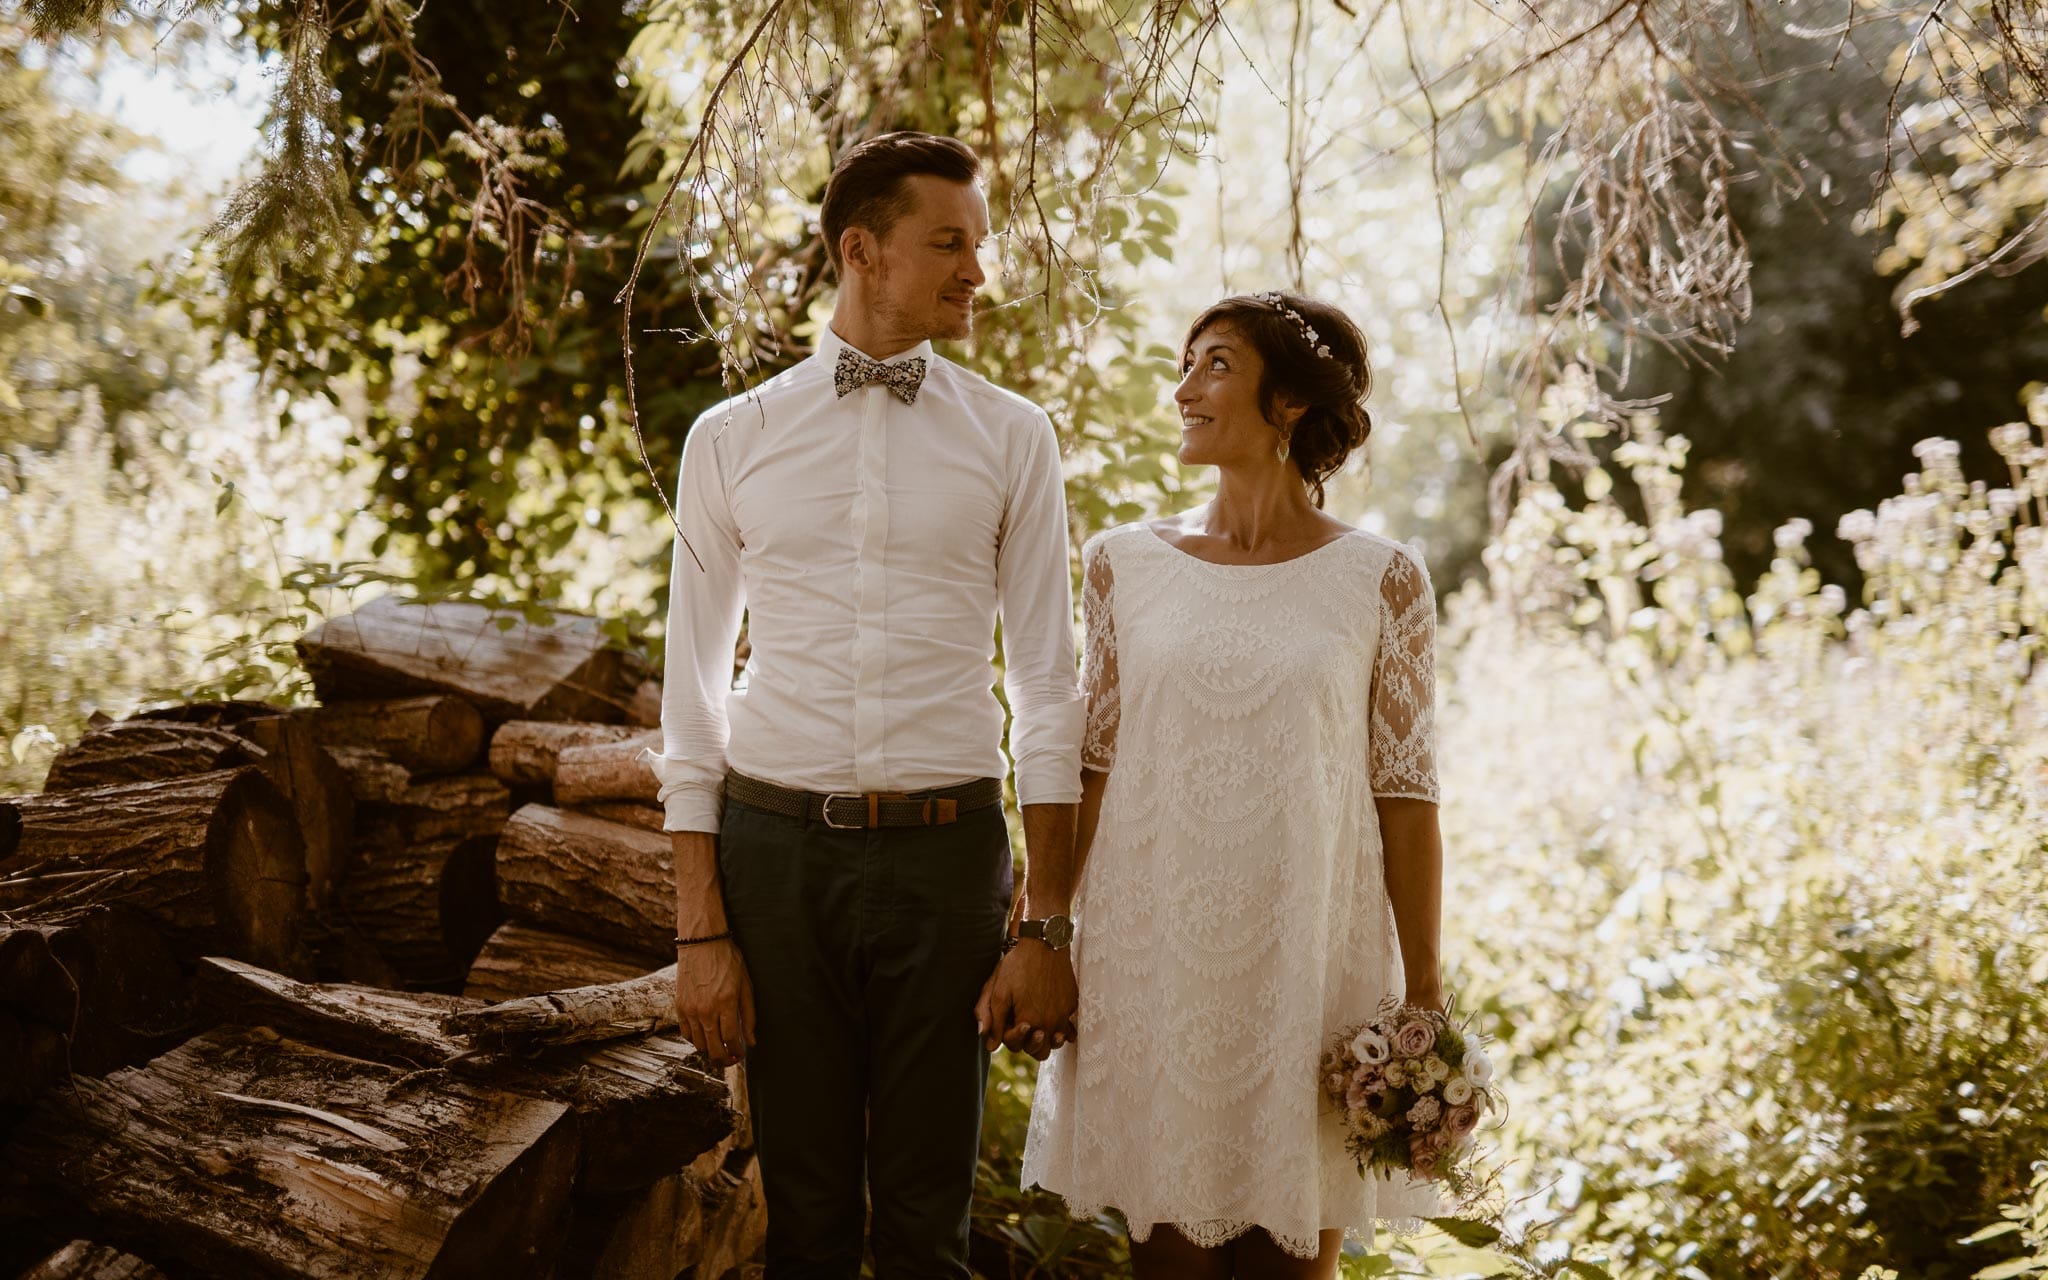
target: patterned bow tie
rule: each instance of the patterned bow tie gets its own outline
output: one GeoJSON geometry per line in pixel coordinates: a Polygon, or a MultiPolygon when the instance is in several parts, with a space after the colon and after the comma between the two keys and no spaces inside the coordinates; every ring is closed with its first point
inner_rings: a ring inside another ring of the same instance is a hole
{"type": "Polygon", "coordinates": [[[834,372],[835,387],[838,398],[865,386],[878,383],[884,386],[904,404],[909,405],[915,403],[926,369],[925,357],[915,357],[892,365],[874,360],[851,348],[841,347],[834,372]]]}

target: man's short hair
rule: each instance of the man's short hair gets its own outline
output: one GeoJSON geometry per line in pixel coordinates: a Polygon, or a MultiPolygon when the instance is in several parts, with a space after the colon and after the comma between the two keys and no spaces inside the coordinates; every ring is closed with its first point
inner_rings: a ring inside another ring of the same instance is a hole
{"type": "Polygon", "coordinates": [[[886,236],[894,223],[911,209],[914,198],[903,179],[924,174],[962,183],[974,182],[982,170],[978,156],[958,139],[914,131],[897,131],[874,137],[850,147],[838,160],[828,180],[821,212],[821,228],[833,271],[840,271],[840,239],[846,228],[863,226],[879,238],[886,236]]]}

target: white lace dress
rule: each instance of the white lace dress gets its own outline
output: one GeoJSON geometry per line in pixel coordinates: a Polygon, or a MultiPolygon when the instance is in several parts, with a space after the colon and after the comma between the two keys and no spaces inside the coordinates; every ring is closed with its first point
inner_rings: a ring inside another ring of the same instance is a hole
{"type": "Polygon", "coordinates": [[[1039,1073],[1022,1178],[1062,1195],[1075,1210],[1121,1209],[1138,1240],[1168,1222],[1197,1244],[1215,1245],[1259,1225],[1291,1254],[1315,1256],[1320,1229],[1369,1230],[1376,1220],[1405,1225],[1440,1208],[1435,1188],[1400,1176],[1361,1179],[1319,1089],[1317,1062],[1331,1035],[1405,990],[1374,797],[1438,798],[1434,758],[1434,601],[1423,563],[1403,545],[1360,530],[1275,566],[1217,566],[1177,549],[1142,524],[1104,531],[1084,547],[1085,688],[1090,706],[1083,767],[1109,772],[1096,833],[1076,896],[1073,956],[1081,997],[1077,1043],[1054,1052],[1039,1073]]]}

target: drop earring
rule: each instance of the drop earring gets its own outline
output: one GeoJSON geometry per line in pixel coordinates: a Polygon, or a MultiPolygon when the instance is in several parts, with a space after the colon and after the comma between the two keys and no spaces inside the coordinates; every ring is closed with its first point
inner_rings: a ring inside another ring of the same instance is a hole
{"type": "Polygon", "coordinates": [[[1276,458],[1283,463],[1287,461],[1290,455],[1291,440],[1288,436],[1283,435],[1275,451],[1276,458]]]}

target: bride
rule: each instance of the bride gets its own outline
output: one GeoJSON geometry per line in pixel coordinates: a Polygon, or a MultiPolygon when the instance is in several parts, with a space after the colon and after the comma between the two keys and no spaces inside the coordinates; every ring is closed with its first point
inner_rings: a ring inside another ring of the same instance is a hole
{"type": "Polygon", "coordinates": [[[1367,437],[1369,372],[1362,334],[1339,309],[1292,292],[1227,297],[1194,320],[1182,349],[1180,460],[1219,468],[1215,501],[1172,518],[1108,529],[1083,548],[1087,710],[1073,960],[1080,996],[1075,1038],[1052,1053],[1041,1072],[1022,1173],[1083,1211],[1114,1205],[1128,1220],[1137,1277],[1334,1276],[1344,1232],[1437,1212],[1435,1189],[1401,1175],[1361,1178],[1319,1093],[1318,1058],[1335,1031],[1372,1015],[1384,994],[1441,1009],[1438,951],[1441,864],[1433,738],[1434,600],[1421,558],[1403,546],[1323,513],[1323,483],[1367,437]]]}

